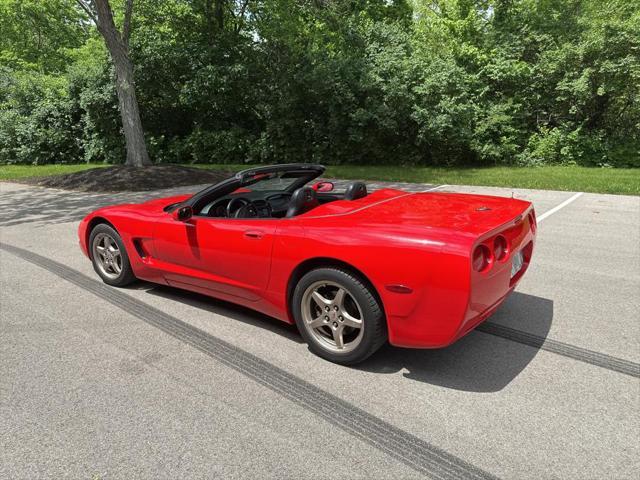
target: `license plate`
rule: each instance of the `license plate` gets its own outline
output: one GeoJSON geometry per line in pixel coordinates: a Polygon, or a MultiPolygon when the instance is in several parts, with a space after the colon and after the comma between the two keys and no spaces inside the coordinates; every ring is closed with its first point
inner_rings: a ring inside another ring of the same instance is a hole
{"type": "Polygon", "coordinates": [[[521,251],[520,251],[513,255],[512,261],[511,274],[511,278],[513,278],[521,269],[523,265],[523,256],[521,251]]]}

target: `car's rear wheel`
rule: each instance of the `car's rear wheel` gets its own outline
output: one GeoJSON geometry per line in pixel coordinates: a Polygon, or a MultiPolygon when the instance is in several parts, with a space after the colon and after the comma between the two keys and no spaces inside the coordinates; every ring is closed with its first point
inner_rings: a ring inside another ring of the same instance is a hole
{"type": "Polygon", "coordinates": [[[348,270],[336,268],[318,268],[309,272],[302,277],[295,288],[292,300],[292,309],[298,327],[312,352],[335,363],[346,364],[353,364],[363,361],[376,351],[386,341],[387,335],[383,310],[373,290],[366,281],[348,270]]]}
{"type": "Polygon", "coordinates": [[[135,279],[123,241],[117,231],[107,224],[99,224],[91,231],[89,243],[91,247],[91,256],[94,269],[103,280],[106,283],[113,286],[125,286],[133,282],[135,279]]]}

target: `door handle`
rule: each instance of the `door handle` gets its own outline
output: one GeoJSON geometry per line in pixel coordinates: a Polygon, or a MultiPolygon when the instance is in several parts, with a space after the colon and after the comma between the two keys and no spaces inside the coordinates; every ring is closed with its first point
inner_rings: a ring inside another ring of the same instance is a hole
{"type": "Polygon", "coordinates": [[[258,231],[246,231],[245,233],[244,231],[244,236],[248,238],[257,239],[261,239],[263,236],[262,232],[258,231]]]}

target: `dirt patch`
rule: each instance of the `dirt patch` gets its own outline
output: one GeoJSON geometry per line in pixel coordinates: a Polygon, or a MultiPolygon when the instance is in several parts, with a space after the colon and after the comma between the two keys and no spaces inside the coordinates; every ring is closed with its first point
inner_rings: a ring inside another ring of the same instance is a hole
{"type": "Polygon", "coordinates": [[[19,181],[23,183],[51,188],[98,192],[145,191],[183,186],[216,183],[232,175],[232,172],[213,170],[208,170],[176,165],[154,165],[147,167],[140,167],[117,166],[89,169],[84,171],[69,174],[27,178],[19,181]]]}

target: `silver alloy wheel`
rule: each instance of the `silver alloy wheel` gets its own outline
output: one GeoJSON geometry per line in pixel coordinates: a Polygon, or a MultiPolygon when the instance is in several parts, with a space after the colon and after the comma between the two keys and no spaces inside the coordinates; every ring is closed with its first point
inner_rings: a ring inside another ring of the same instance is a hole
{"type": "Polygon", "coordinates": [[[97,267],[103,275],[111,279],[117,279],[122,272],[123,264],[123,260],[121,252],[117,243],[111,236],[105,233],[98,233],[94,239],[92,249],[93,258],[95,258],[97,267]]]}
{"type": "Polygon", "coordinates": [[[364,329],[364,319],[361,308],[356,300],[345,287],[337,283],[329,281],[318,281],[309,286],[305,291],[302,297],[302,317],[304,325],[307,331],[317,342],[322,347],[333,352],[346,353],[355,349],[362,340],[364,329]]]}

